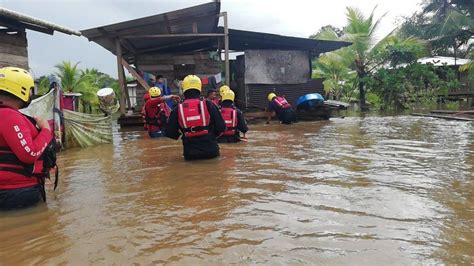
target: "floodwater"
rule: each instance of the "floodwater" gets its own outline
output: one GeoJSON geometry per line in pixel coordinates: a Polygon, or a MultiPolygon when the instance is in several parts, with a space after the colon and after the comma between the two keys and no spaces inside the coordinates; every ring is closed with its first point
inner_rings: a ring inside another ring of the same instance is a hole
{"type": "Polygon", "coordinates": [[[276,125],[252,125],[248,143],[221,145],[222,156],[218,159],[186,163],[182,158],[181,141],[148,139],[142,131],[115,132],[114,144],[64,151],[60,156],[61,181],[56,193],[48,186],[48,202],[30,209],[0,214],[0,265],[39,264],[103,265],[162,264],[212,265],[217,264],[268,264],[272,265],[303,264],[416,264],[423,263],[474,264],[474,123],[449,121],[406,116],[333,119],[329,122],[304,122],[292,126],[276,125]]]}

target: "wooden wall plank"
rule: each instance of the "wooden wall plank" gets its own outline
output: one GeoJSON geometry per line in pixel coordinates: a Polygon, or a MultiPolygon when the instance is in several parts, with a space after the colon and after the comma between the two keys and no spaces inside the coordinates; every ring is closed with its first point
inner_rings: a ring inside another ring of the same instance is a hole
{"type": "Polygon", "coordinates": [[[0,53],[6,54],[17,55],[26,57],[28,56],[27,49],[26,47],[13,45],[0,42],[0,53]]]}
{"type": "Polygon", "coordinates": [[[24,32],[19,31],[18,34],[8,34],[5,32],[0,32],[0,43],[13,45],[16,46],[27,47],[27,45],[26,32],[22,31],[24,32]]]}
{"type": "Polygon", "coordinates": [[[173,65],[146,65],[140,64],[140,70],[148,72],[152,72],[169,71],[173,71],[174,69],[173,65]]]}
{"type": "Polygon", "coordinates": [[[13,66],[23,68],[28,70],[29,69],[28,64],[28,58],[24,56],[1,53],[0,54],[0,67],[13,66]]]}

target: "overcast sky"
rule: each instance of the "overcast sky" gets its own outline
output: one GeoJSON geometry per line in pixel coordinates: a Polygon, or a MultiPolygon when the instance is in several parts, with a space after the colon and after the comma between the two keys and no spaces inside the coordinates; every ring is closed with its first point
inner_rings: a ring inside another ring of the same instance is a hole
{"type": "MultiPolygon", "coordinates": [[[[377,36],[383,37],[395,28],[397,19],[411,14],[420,9],[421,0],[332,0],[328,1],[316,0],[293,0],[289,1],[271,0],[222,0],[221,10],[228,12],[230,28],[264,32],[301,37],[306,37],[318,31],[320,27],[330,24],[341,27],[346,23],[345,10],[346,6],[355,6],[368,15],[376,5],[376,18],[386,13],[377,36]]],[[[96,0],[92,1],[88,0],[0,0],[0,6],[34,17],[58,24],[76,30],[82,30],[157,14],[208,2],[200,0],[150,0],[146,1],[96,0]]],[[[54,72],[54,65],[65,60],[79,63],[80,68],[89,68],[94,67],[104,72],[116,77],[116,60],[112,54],[98,45],[89,41],[84,37],[71,36],[55,32],[54,36],[28,30],[29,56],[30,69],[36,77],[54,72]]]]}

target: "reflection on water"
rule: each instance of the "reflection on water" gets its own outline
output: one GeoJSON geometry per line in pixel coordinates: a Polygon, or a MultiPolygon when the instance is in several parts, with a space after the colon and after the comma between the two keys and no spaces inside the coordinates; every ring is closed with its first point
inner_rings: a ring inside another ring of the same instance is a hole
{"type": "Polygon", "coordinates": [[[263,263],[269,264],[330,263],[386,264],[401,263],[474,263],[474,124],[413,117],[338,118],[330,122],[300,123],[292,126],[276,125],[254,125],[247,144],[221,145],[222,158],[205,161],[186,162],[182,159],[180,142],[166,139],[150,140],[140,131],[115,133],[114,145],[102,145],[80,150],[68,150],[60,155],[61,182],[57,192],[49,191],[49,204],[22,211],[0,214],[0,256],[4,265],[29,264],[100,264],[163,263],[198,264],[263,263]]]}

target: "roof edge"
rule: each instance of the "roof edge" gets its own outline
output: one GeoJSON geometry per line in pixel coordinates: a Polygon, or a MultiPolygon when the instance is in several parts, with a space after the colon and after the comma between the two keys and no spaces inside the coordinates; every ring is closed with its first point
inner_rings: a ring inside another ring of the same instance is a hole
{"type": "Polygon", "coordinates": [[[78,31],[69,29],[65,27],[39,19],[23,14],[7,9],[3,7],[0,7],[0,16],[4,16],[14,20],[39,26],[43,27],[60,32],[70,35],[72,35],[81,36],[82,34],[78,31]]]}

